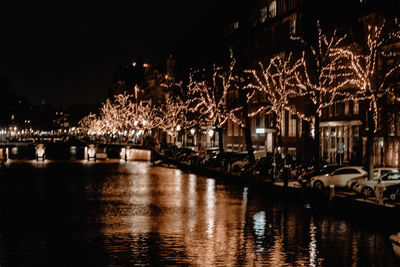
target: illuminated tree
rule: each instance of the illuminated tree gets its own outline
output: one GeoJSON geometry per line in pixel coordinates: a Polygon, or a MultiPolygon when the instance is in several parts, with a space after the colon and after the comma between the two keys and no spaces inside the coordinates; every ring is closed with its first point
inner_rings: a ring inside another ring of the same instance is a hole
{"type": "Polygon", "coordinates": [[[336,29],[329,37],[321,28],[319,22],[317,22],[317,31],[316,40],[309,42],[297,38],[304,46],[303,56],[301,60],[302,66],[296,73],[296,96],[306,96],[310,99],[313,110],[312,114],[303,114],[303,118],[314,119],[314,139],[315,143],[314,154],[316,164],[320,165],[320,157],[319,144],[320,140],[319,125],[321,113],[324,108],[335,103],[343,98],[343,94],[342,90],[353,84],[352,74],[352,70],[346,62],[346,56],[341,52],[338,49],[344,46],[344,41],[347,35],[338,36],[336,29]]]}
{"type": "MultiPolygon", "coordinates": [[[[281,126],[282,117],[281,116],[283,110],[290,110],[289,105],[289,101],[290,97],[294,97],[296,94],[295,88],[296,84],[296,75],[303,61],[294,59],[292,53],[287,54],[281,53],[270,59],[266,68],[263,63],[259,62],[259,70],[252,70],[247,72],[252,74],[253,82],[249,83],[246,87],[255,89],[247,95],[249,103],[258,91],[265,96],[266,102],[259,108],[255,111],[249,114],[250,118],[261,112],[265,112],[266,114],[273,113],[275,116],[276,120],[275,124],[279,133],[281,126]]],[[[303,116],[299,112],[299,116],[303,116]]]]}
{"type": "Polygon", "coordinates": [[[204,71],[200,72],[200,71],[190,73],[188,89],[188,94],[190,98],[189,103],[189,111],[194,112],[199,115],[198,119],[199,123],[208,126],[213,126],[217,128],[219,139],[220,152],[223,153],[223,127],[228,119],[233,119],[235,118],[234,114],[237,109],[229,109],[227,105],[227,100],[228,90],[233,87],[237,86],[234,81],[235,79],[233,71],[235,64],[234,60],[230,65],[228,69],[224,70],[223,68],[214,66],[211,75],[210,75],[204,71]]]}
{"type": "Polygon", "coordinates": [[[345,54],[350,61],[351,66],[354,73],[356,89],[348,94],[346,99],[356,101],[366,100],[369,104],[368,115],[367,156],[367,161],[369,168],[369,179],[373,179],[373,145],[375,134],[378,128],[378,117],[380,112],[381,106],[387,104],[387,100],[399,102],[399,90],[394,81],[395,75],[400,73],[400,52],[399,48],[400,38],[400,25],[397,19],[392,23],[388,23],[384,21],[380,23],[368,21],[365,22],[366,29],[365,44],[359,45],[352,49],[338,48],[336,53],[345,54]]]}
{"type": "Polygon", "coordinates": [[[160,111],[159,123],[158,127],[174,138],[174,142],[177,136],[179,131],[186,129],[194,125],[194,121],[189,120],[187,114],[187,102],[182,100],[180,97],[170,95],[166,93],[164,103],[160,111]]]}

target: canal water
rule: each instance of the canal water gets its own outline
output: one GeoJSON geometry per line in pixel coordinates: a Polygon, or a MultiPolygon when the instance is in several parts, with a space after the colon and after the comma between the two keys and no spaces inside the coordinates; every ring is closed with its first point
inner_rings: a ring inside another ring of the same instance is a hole
{"type": "Polygon", "coordinates": [[[148,163],[136,162],[53,162],[16,161],[0,166],[0,266],[105,266],[152,265],[237,266],[245,265],[256,266],[398,266],[400,262],[396,257],[388,238],[390,234],[400,231],[400,225],[385,227],[386,221],[381,224],[369,223],[359,219],[309,208],[300,201],[279,198],[262,189],[240,185],[232,185],[228,182],[186,173],[174,168],[156,167],[148,163]]]}

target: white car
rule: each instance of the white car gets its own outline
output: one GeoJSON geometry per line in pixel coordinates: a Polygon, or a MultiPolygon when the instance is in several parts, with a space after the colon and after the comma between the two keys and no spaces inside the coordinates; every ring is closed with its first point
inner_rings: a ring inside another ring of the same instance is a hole
{"type": "MultiPolygon", "coordinates": [[[[378,168],[374,168],[373,179],[377,179],[386,174],[390,172],[399,172],[399,169],[391,167],[380,167],[378,168]]],[[[362,182],[369,178],[367,177],[357,177],[359,178],[354,178],[349,180],[346,184],[346,187],[350,189],[355,190],[355,188],[359,182],[362,182]]]]}
{"type": "Polygon", "coordinates": [[[336,187],[345,187],[347,182],[351,179],[354,178],[364,177],[367,176],[367,173],[363,167],[359,166],[351,166],[345,167],[340,168],[329,174],[322,175],[311,178],[310,183],[311,187],[318,189],[321,189],[327,186],[332,185],[336,187]]]}
{"type": "Polygon", "coordinates": [[[365,180],[358,182],[356,186],[355,187],[355,191],[361,194],[365,197],[369,197],[374,195],[374,191],[377,185],[379,184],[385,187],[391,185],[400,184],[400,172],[390,172],[385,175],[380,177],[380,178],[372,180],[365,180]]]}

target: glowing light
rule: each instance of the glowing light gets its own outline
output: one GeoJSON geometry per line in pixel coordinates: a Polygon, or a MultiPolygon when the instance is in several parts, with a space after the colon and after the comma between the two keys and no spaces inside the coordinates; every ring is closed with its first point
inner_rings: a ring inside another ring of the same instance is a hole
{"type": "Polygon", "coordinates": [[[193,127],[190,131],[191,134],[194,135],[196,131],[193,127]]]}
{"type": "Polygon", "coordinates": [[[208,135],[211,137],[213,137],[214,133],[214,131],[215,130],[211,129],[208,131],[208,135]]]}

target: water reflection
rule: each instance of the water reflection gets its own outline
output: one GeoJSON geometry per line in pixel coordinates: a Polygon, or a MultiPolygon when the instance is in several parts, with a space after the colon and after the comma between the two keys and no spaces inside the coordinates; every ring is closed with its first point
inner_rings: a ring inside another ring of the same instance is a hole
{"type": "Polygon", "coordinates": [[[205,217],[207,221],[207,228],[206,232],[208,233],[208,237],[211,238],[213,237],[214,226],[215,214],[215,195],[214,191],[215,187],[215,180],[213,179],[208,178],[207,180],[206,195],[205,199],[206,203],[206,212],[205,217]]]}
{"type": "Polygon", "coordinates": [[[318,266],[316,265],[317,255],[317,246],[316,233],[316,229],[317,229],[314,225],[313,219],[311,216],[310,231],[310,235],[309,252],[309,256],[310,262],[309,266],[318,266]]]}
{"type": "Polygon", "coordinates": [[[257,240],[256,243],[258,248],[257,251],[263,251],[264,249],[262,245],[263,240],[265,237],[265,230],[266,222],[265,213],[264,211],[260,211],[253,216],[254,222],[254,229],[257,240]]]}
{"type": "Polygon", "coordinates": [[[303,209],[300,203],[285,201],[248,187],[230,186],[214,179],[188,174],[176,169],[151,166],[147,163],[134,162],[96,163],[77,162],[73,163],[60,163],[48,161],[40,166],[36,162],[10,163],[0,168],[0,194],[3,199],[0,206],[0,265],[45,265],[52,261],[56,267],[61,259],[65,259],[67,265],[156,265],[237,266],[243,265],[270,266],[317,266],[326,265],[337,266],[366,265],[391,266],[399,264],[386,237],[396,229],[378,231],[356,223],[303,209]]]}

